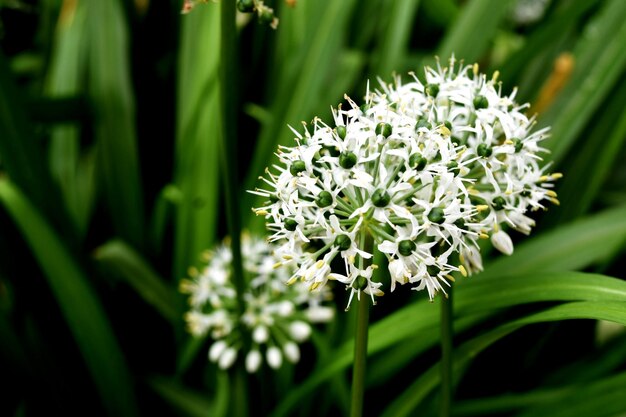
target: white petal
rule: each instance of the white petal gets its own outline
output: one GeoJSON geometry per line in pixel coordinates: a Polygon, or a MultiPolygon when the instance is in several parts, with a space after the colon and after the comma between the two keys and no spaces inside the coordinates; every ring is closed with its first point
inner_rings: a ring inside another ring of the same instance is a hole
{"type": "Polygon", "coordinates": [[[266,358],[269,365],[271,367],[274,369],[278,369],[282,364],[282,354],[279,348],[274,346],[271,347],[267,349],[266,358]]]}
{"type": "Polygon", "coordinates": [[[514,249],[512,241],[509,235],[505,231],[500,230],[492,235],[491,240],[494,247],[502,253],[507,255],[511,255],[514,249]]]}

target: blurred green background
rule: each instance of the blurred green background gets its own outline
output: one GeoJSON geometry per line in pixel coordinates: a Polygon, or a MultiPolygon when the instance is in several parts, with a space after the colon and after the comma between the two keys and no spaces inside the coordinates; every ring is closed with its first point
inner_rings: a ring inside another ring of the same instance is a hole
{"type": "MultiPolygon", "coordinates": [[[[326,121],[346,93],[358,101],[364,96],[366,83],[414,71],[421,77],[424,65],[435,65],[435,54],[445,61],[452,54],[490,74],[499,69],[504,93],[518,86],[517,101],[530,103],[540,126],[552,126],[552,137],[545,142],[558,171],[566,173],[558,187],[561,206],[538,214],[535,235],[519,244],[513,257],[491,259],[484,273],[459,283],[457,304],[458,385],[453,415],[588,416],[614,417],[626,414],[626,337],[620,325],[607,331],[598,318],[626,324],[626,292],[623,257],[626,243],[626,0],[326,0],[268,1],[281,21],[277,31],[239,14],[236,83],[227,87],[236,107],[235,183],[241,200],[240,213],[226,213],[220,178],[220,2],[199,3],[190,14],[181,15],[182,0],[0,0],[0,393],[0,416],[68,415],[119,416],[155,415],[206,416],[233,415],[231,404],[245,391],[251,415],[339,415],[348,409],[352,313],[343,313],[346,294],[337,292],[337,323],[316,333],[298,365],[249,377],[221,372],[206,361],[206,340],[193,341],[185,334],[182,316],[186,306],[176,287],[189,266],[198,264],[200,253],[225,236],[225,216],[239,216],[245,227],[260,233],[264,227],[249,209],[255,202],[244,190],[253,189],[278,144],[290,144],[293,136],[287,125],[297,126],[317,115],[326,121]]],[[[398,290],[373,309],[366,404],[372,415],[435,415],[438,312],[422,295],[398,290]]]]}

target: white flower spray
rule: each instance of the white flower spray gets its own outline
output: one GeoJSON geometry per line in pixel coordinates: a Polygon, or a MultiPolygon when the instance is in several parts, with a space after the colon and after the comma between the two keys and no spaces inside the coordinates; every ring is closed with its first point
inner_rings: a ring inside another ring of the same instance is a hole
{"type": "Polygon", "coordinates": [[[349,305],[354,295],[363,292],[373,297],[382,295],[383,283],[373,280],[371,260],[374,250],[363,244],[367,238],[374,240],[373,248],[385,254],[388,260],[391,292],[399,285],[410,284],[414,290],[426,290],[431,300],[453,282],[452,273],[457,271],[464,275],[483,269],[478,240],[490,238],[495,248],[506,254],[513,253],[513,243],[504,228],[510,228],[528,234],[535,222],[527,215],[528,210],[544,209],[546,201],[558,204],[552,183],[562,175],[548,172],[549,164],[543,164],[539,142],[546,137],[547,129],[532,131],[535,121],[524,113],[528,106],[515,103],[516,90],[509,97],[502,94],[497,72],[489,79],[478,71],[478,66],[461,66],[451,60],[448,67],[426,68],[425,84],[412,74],[412,82],[403,84],[398,76],[392,85],[381,83],[380,90],[368,91],[363,105],[359,106],[347,97],[349,109],[333,109],[334,127],[317,119],[302,134],[294,130],[296,146],[278,148],[279,163],[266,171],[265,186],[252,192],[267,198],[267,202],[253,211],[265,217],[272,234],[270,240],[280,245],[277,251],[281,264],[297,266],[289,282],[305,281],[311,290],[322,290],[329,279],[344,283],[351,292],[349,305]]]}
{"type": "Polygon", "coordinates": [[[250,349],[245,353],[245,368],[252,374],[260,368],[264,357],[270,367],[276,369],[282,366],[283,359],[296,364],[301,356],[298,344],[308,339],[312,331],[311,323],[326,322],[333,317],[334,309],[322,304],[332,297],[329,288],[313,293],[303,284],[288,286],[286,282],[294,271],[287,268],[275,268],[277,260],[274,254],[275,247],[260,239],[242,235],[242,254],[248,287],[243,297],[245,309],[242,317],[238,317],[235,288],[231,280],[232,270],[232,255],[229,247],[225,245],[218,247],[215,251],[206,253],[204,258],[207,263],[201,270],[190,269],[191,278],[181,281],[181,291],[189,295],[190,309],[185,316],[189,332],[198,336],[209,334],[213,340],[208,355],[209,359],[223,369],[229,368],[236,360],[247,338],[251,341],[250,349]]]}

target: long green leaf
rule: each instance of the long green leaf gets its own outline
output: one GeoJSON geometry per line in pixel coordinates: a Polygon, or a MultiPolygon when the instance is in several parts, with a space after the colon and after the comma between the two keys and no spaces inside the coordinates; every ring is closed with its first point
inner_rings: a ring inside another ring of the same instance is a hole
{"type": "Polygon", "coordinates": [[[124,356],[100,302],[89,283],[88,278],[56,233],[22,193],[11,183],[5,179],[0,179],[0,200],[20,230],[47,278],[53,293],[81,352],[101,397],[103,404],[111,416],[136,416],[137,412],[131,376],[126,366],[124,356]]]}
{"type": "Polygon", "coordinates": [[[97,248],[94,254],[95,259],[120,274],[127,283],[149,304],[153,306],[164,318],[173,323],[179,320],[180,316],[177,306],[175,290],[167,285],[166,281],[157,273],[139,253],[123,241],[117,240],[112,240],[97,248]]]}
{"type": "MultiPolygon", "coordinates": [[[[510,322],[465,343],[456,350],[453,364],[455,371],[459,370],[483,350],[498,340],[523,326],[536,323],[576,319],[589,319],[610,320],[626,326],[626,311],[622,302],[575,302],[562,305],[510,322]]],[[[388,417],[399,417],[413,415],[414,410],[427,394],[433,390],[439,382],[440,376],[438,363],[424,373],[401,394],[385,411],[381,416],[388,417]]]]}
{"type": "Polygon", "coordinates": [[[89,96],[93,106],[94,116],[94,129],[97,139],[98,163],[99,173],[105,188],[106,201],[117,234],[134,245],[142,246],[144,225],[143,198],[140,176],[135,121],[135,105],[130,75],[128,31],[120,0],[103,1],[99,0],[81,1],[77,6],[86,8],[87,29],[86,40],[88,45],[89,81],[89,96]]]}

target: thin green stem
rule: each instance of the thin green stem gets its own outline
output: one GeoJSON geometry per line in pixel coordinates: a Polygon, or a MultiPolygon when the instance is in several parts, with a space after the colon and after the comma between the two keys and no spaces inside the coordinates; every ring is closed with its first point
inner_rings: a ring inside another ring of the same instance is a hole
{"type": "MultiPolygon", "coordinates": [[[[368,336],[369,308],[369,297],[365,294],[361,292],[358,302],[355,341],[354,357],[352,381],[352,389],[350,415],[352,417],[361,417],[363,414],[363,405],[365,386],[365,379],[368,336]]],[[[368,231],[364,231],[361,236],[360,243],[360,247],[367,252],[371,253],[373,245],[373,241],[372,237],[368,231]]],[[[366,268],[371,261],[361,257],[359,261],[359,268],[362,270],[366,268]]]]}
{"type": "Polygon", "coordinates": [[[441,364],[441,390],[440,417],[449,417],[451,409],[453,388],[452,373],[452,363],[453,345],[452,341],[453,335],[453,285],[448,289],[448,297],[442,298],[441,307],[441,349],[442,353],[441,364]]]}

